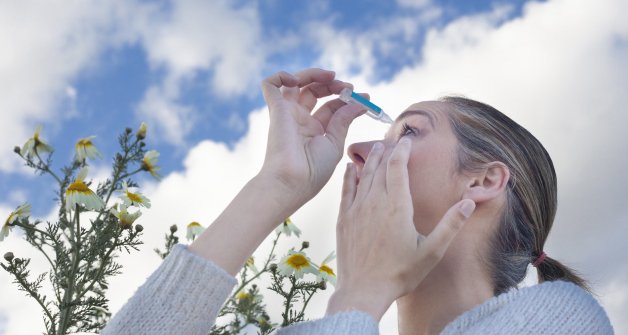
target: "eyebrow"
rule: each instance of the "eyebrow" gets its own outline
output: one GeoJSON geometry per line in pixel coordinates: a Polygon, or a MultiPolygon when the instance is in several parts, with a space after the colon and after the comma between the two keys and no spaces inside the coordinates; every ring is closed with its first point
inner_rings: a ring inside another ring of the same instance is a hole
{"type": "Polygon", "coordinates": [[[413,115],[422,115],[427,117],[433,129],[435,129],[435,127],[434,116],[429,112],[422,110],[406,110],[396,118],[395,123],[397,123],[401,121],[401,120],[413,115]]]}

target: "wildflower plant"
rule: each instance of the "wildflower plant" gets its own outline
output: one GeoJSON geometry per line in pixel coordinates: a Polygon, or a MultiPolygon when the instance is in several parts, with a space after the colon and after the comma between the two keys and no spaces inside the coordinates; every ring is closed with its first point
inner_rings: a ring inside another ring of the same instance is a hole
{"type": "MultiPolygon", "coordinates": [[[[210,330],[210,335],[238,335],[252,326],[257,330],[257,334],[271,334],[274,330],[307,320],[305,314],[307,306],[316,292],[326,289],[328,282],[335,286],[335,274],[329,264],[336,257],[333,252],[318,266],[308,257],[305,251],[310,245],[308,241],[303,241],[298,250],[291,249],[282,257],[278,259],[276,249],[279,239],[283,236],[289,236],[293,234],[300,238],[301,230],[288,218],[278,225],[272,242],[270,251],[263,262],[257,264],[254,257],[249,258],[237,276],[238,282],[237,286],[218,314],[217,324],[210,330]],[[283,301],[283,305],[279,313],[270,313],[264,301],[264,296],[260,288],[264,279],[269,283],[266,292],[279,295],[283,301]]],[[[173,225],[165,236],[165,251],[154,249],[160,257],[165,258],[179,239],[176,234],[178,230],[177,226],[173,225]]],[[[187,225],[186,234],[189,241],[193,241],[204,229],[200,223],[194,222],[187,225]]]]}
{"type": "Polygon", "coordinates": [[[130,178],[143,171],[157,176],[157,151],[145,152],[146,125],[142,125],[136,134],[128,127],[119,137],[120,151],[114,156],[111,176],[97,185],[90,180],[88,162],[102,156],[95,146],[93,136],[80,139],[76,144],[76,157],[70,164],[57,171],[52,165],[54,148],[41,138],[41,127],[37,128],[33,136],[21,147],[16,147],[14,151],[38,174],[50,176],[57,183],[56,193],[57,217],[51,222],[44,222],[31,218],[31,204],[23,204],[10,214],[2,226],[0,233],[0,242],[17,228],[23,230],[25,240],[40,253],[50,266],[47,272],[32,275],[30,265],[31,259],[22,257],[10,251],[5,253],[1,267],[8,272],[19,289],[35,300],[43,311],[46,335],[59,335],[78,332],[97,332],[105,325],[110,315],[106,293],[109,279],[120,273],[121,265],[115,261],[123,251],[137,250],[143,227],[135,222],[141,214],[139,206],[150,207],[150,201],[140,193],[129,190],[138,185],[130,178]]]}
{"type": "MultiPolygon", "coordinates": [[[[25,239],[49,265],[48,271],[32,275],[31,259],[6,250],[0,265],[12,278],[17,287],[36,302],[43,312],[46,335],[60,335],[81,332],[99,332],[111,316],[106,295],[110,278],[121,273],[122,266],[115,261],[123,253],[138,249],[144,227],[137,223],[142,214],[141,210],[151,208],[151,202],[138,188],[132,177],[144,171],[159,179],[158,151],[145,149],[147,126],[143,122],[136,133],[128,127],[119,137],[120,151],[114,155],[111,176],[96,185],[90,177],[89,162],[103,157],[95,145],[94,136],[79,139],[75,145],[76,156],[68,165],[56,171],[52,164],[53,147],[41,138],[42,128],[38,127],[31,138],[21,147],[13,149],[36,174],[49,176],[56,182],[55,199],[58,209],[54,220],[45,222],[31,218],[32,204],[25,203],[17,207],[5,220],[0,229],[0,243],[17,229],[21,229],[25,239]]],[[[326,289],[326,283],[335,284],[335,275],[329,264],[333,257],[333,253],[319,265],[314,264],[304,251],[310,246],[307,241],[302,242],[299,249],[292,248],[280,259],[275,252],[278,241],[283,236],[300,238],[301,230],[288,218],[277,226],[270,251],[265,260],[257,263],[253,257],[249,258],[238,275],[238,285],[219,313],[217,323],[210,331],[210,335],[235,335],[254,326],[258,334],[269,334],[277,329],[306,320],[305,313],[308,303],[317,291],[326,289]],[[264,301],[261,281],[266,279],[268,293],[277,294],[284,300],[279,315],[271,315],[264,301]]],[[[179,241],[177,225],[172,225],[165,237],[165,250],[153,249],[162,259],[168,256],[172,249],[179,241]]],[[[185,233],[188,242],[196,239],[205,229],[199,222],[192,222],[186,226],[185,233]]]]}

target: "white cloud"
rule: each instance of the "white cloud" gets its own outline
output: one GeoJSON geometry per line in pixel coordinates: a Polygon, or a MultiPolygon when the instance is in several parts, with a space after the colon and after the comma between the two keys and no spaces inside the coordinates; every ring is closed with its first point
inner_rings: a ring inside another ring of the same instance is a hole
{"type": "MultiPolygon", "coordinates": [[[[176,1],[161,6],[152,3],[103,1],[87,3],[79,1],[70,1],[61,6],[30,1],[4,2],[0,5],[0,45],[8,46],[0,55],[0,114],[2,118],[0,125],[0,148],[13,148],[29,137],[36,123],[51,123],[56,126],[48,128],[51,133],[60,131],[60,123],[64,118],[76,116],[75,100],[78,92],[70,84],[78,73],[98,66],[99,57],[104,51],[138,42],[145,48],[153,71],[165,71],[165,78],[158,86],[159,100],[155,95],[155,87],[148,87],[143,101],[139,105],[138,115],[143,116],[147,107],[158,107],[154,118],[165,131],[164,140],[181,146],[183,136],[181,127],[193,122],[195,113],[192,109],[179,103],[180,86],[202,74],[207,77],[207,91],[213,90],[219,96],[230,96],[247,92],[258,79],[266,52],[259,39],[260,25],[254,6],[242,5],[234,9],[227,1],[176,1]]],[[[0,155],[0,172],[12,172],[18,170],[22,163],[9,151],[4,149],[0,155]]]]}
{"type": "MultiPolygon", "coordinates": [[[[43,3],[35,1],[19,1],[17,2],[1,2],[0,7],[0,45],[4,46],[0,58],[0,114],[2,118],[0,125],[0,148],[11,148],[15,145],[21,145],[30,135],[36,123],[53,120],[61,114],[54,108],[64,101],[68,83],[81,70],[97,65],[98,54],[107,47],[121,43],[125,37],[117,33],[116,24],[126,14],[125,9],[132,6],[106,1],[86,3],[79,1],[64,2],[63,7],[53,3],[43,3]]],[[[6,150],[2,150],[0,156],[0,171],[7,172],[16,171],[21,164],[17,157],[6,150]]]]}
{"type": "Polygon", "coordinates": [[[171,11],[154,13],[143,23],[137,25],[149,61],[153,70],[165,70],[165,75],[158,88],[154,87],[149,88],[138,108],[138,115],[142,118],[154,121],[157,128],[165,131],[163,139],[172,144],[182,146],[187,132],[197,116],[196,111],[190,106],[185,106],[179,102],[182,87],[189,81],[207,77],[207,92],[213,91],[217,97],[230,98],[240,94],[247,95],[259,78],[267,51],[261,40],[261,26],[255,7],[243,5],[236,7],[226,1],[173,1],[171,11]]]}
{"type": "Polygon", "coordinates": [[[159,87],[150,87],[147,91],[143,100],[137,108],[138,116],[155,130],[154,133],[157,140],[163,140],[176,145],[183,145],[185,142],[185,134],[192,129],[195,117],[194,109],[192,107],[183,105],[176,102],[176,98],[171,97],[159,87]]]}

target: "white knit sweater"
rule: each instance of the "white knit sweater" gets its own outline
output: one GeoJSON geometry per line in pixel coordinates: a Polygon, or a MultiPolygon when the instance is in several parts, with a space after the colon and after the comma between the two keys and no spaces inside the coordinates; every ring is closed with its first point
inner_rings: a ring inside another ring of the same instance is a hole
{"type": "MultiPolygon", "coordinates": [[[[177,245],[163,263],[147,280],[127,303],[109,322],[101,334],[192,334],[207,335],[219,310],[236,284],[236,279],[212,263],[191,253],[183,245],[177,245]]],[[[505,293],[491,299],[459,316],[443,330],[442,335],[466,334],[613,334],[613,330],[605,312],[592,296],[575,285],[565,282],[547,282],[542,284],[505,293]]],[[[300,323],[277,331],[276,335],[378,334],[378,324],[369,314],[358,311],[340,313],[317,320],[300,323]]]]}

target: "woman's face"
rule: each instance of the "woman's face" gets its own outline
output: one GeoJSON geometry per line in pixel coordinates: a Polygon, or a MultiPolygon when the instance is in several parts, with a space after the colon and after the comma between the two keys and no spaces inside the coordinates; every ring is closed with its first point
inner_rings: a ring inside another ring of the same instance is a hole
{"type": "MultiPolygon", "coordinates": [[[[417,231],[424,235],[430,233],[450,206],[462,199],[465,188],[463,176],[457,173],[456,156],[457,140],[453,133],[446,114],[452,110],[448,103],[435,101],[415,103],[407,108],[395,121],[385,136],[383,141],[389,153],[400,138],[406,136],[412,140],[412,148],[408,165],[410,189],[414,208],[414,220],[417,231]]],[[[375,141],[354,143],[348,147],[348,155],[355,162],[359,174],[375,141]]]]}

